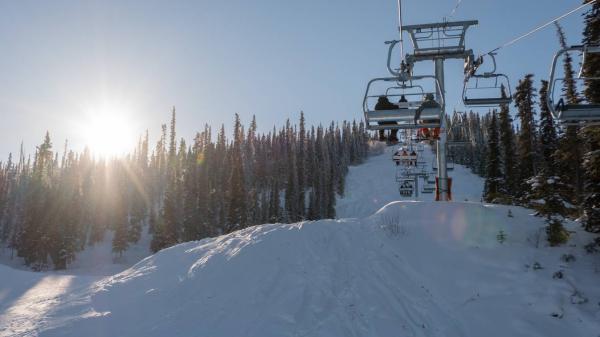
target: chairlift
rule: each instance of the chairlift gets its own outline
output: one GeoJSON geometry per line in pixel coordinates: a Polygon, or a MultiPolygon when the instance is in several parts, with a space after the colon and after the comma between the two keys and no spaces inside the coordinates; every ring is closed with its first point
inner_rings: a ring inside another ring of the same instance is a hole
{"type": "Polygon", "coordinates": [[[565,82],[566,78],[555,78],[558,60],[563,54],[572,51],[578,51],[582,53],[581,67],[578,76],[572,80],[587,83],[591,81],[600,81],[600,77],[584,77],[582,71],[586,58],[590,54],[600,54],[600,45],[575,45],[560,50],[555,54],[553,59],[550,76],[547,99],[547,104],[554,118],[564,125],[578,125],[581,123],[591,123],[595,124],[600,123],[600,102],[594,102],[584,101],[579,103],[565,102],[566,97],[560,97],[557,103],[553,102],[556,92],[556,82],[565,82]]]}
{"type": "Polygon", "coordinates": [[[436,180],[435,179],[435,175],[434,174],[428,175],[426,179],[427,179],[427,184],[432,185],[436,186],[435,185],[436,180]]]}
{"type": "Polygon", "coordinates": [[[482,74],[477,74],[477,69],[483,62],[483,56],[474,59],[470,55],[465,62],[465,78],[462,95],[464,105],[468,107],[496,107],[500,105],[509,104],[512,102],[512,98],[509,79],[505,74],[496,73],[496,62],[494,53],[486,54],[492,59],[493,69],[482,74]]]}
{"type": "Polygon", "coordinates": [[[399,181],[399,192],[401,196],[405,197],[409,197],[413,196],[415,183],[413,178],[405,178],[399,181]]]}
{"type": "Polygon", "coordinates": [[[368,130],[431,128],[439,128],[441,123],[443,96],[440,102],[436,101],[433,93],[424,92],[422,86],[413,84],[413,82],[428,80],[432,80],[437,91],[441,92],[438,80],[433,76],[428,75],[422,76],[413,76],[406,74],[401,76],[378,78],[373,79],[368,83],[363,102],[363,110],[368,130]],[[384,90],[377,92],[377,84],[385,84],[392,83],[399,85],[386,85],[384,90]],[[403,89],[403,93],[395,93],[391,89],[403,89]]]}
{"type": "Polygon", "coordinates": [[[431,183],[428,179],[429,178],[425,178],[425,185],[424,183],[422,190],[421,188],[421,193],[428,194],[430,194],[434,192],[435,190],[435,181],[434,179],[431,183]]]}
{"type": "Polygon", "coordinates": [[[396,165],[412,166],[416,166],[417,164],[417,158],[418,158],[417,154],[412,151],[408,150],[405,148],[401,148],[393,154],[392,158],[395,163],[396,161],[396,165]]]}

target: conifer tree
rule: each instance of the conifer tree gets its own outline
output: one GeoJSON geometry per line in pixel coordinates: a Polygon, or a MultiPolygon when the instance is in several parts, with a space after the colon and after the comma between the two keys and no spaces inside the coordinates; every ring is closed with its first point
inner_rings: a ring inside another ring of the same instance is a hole
{"type": "Polygon", "coordinates": [[[541,153],[541,170],[543,170],[545,175],[549,177],[554,176],[555,172],[555,153],[557,149],[557,141],[556,128],[546,100],[548,93],[548,82],[542,79],[541,83],[541,87],[539,91],[540,103],[540,138],[539,136],[541,153]]]}
{"type": "Polygon", "coordinates": [[[486,202],[493,202],[499,195],[501,179],[500,162],[500,154],[498,140],[498,125],[496,117],[496,112],[492,110],[491,118],[488,129],[488,139],[487,143],[488,147],[487,156],[486,177],[484,191],[484,198],[486,202]]]}
{"type": "Polygon", "coordinates": [[[230,232],[236,229],[247,227],[247,216],[246,195],[244,177],[244,170],[241,150],[243,139],[243,133],[241,130],[241,122],[238,114],[235,114],[234,137],[231,158],[231,175],[229,181],[229,204],[228,223],[226,227],[226,232],[230,232]]]}
{"type": "MultiPolygon", "coordinates": [[[[520,131],[517,142],[519,171],[519,180],[522,184],[527,181],[537,173],[536,166],[536,141],[536,126],[534,117],[535,113],[534,108],[534,100],[536,95],[534,91],[532,78],[534,74],[529,74],[519,81],[515,95],[515,105],[518,109],[518,116],[520,120],[520,131]]],[[[519,194],[522,198],[530,192],[526,189],[522,188],[519,194]]],[[[521,185],[526,187],[525,183],[521,185]]]]}
{"type": "MultiPolygon", "coordinates": [[[[587,45],[600,45],[600,4],[597,0],[586,13],[584,19],[583,43],[587,45]]],[[[600,55],[597,53],[591,54],[591,53],[586,56],[585,64],[582,65],[583,75],[589,78],[596,78],[600,77],[600,55]]],[[[600,81],[596,80],[588,80],[585,84],[584,96],[589,103],[600,104],[600,81]]],[[[590,2],[590,0],[586,0],[586,2],[590,2]]]]}
{"type": "MultiPolygon", "coordinates": [[[[579,145],[580,141],[578,134],[578,126],[571,125],[566,127],[560,135],[555,156],[555,160],[558,174],[562,180],[570,183],[565,185],[565,194],[569,199],[572,204],[579,204],[583,186],[583,174],[581,168],[583,154],[579,145]]],[[[563,66],[564,78],[562,92],[565,98],[567,104],[577,104],[582,100],[579,96],[574,78],[575,74],[572,63],[572,58],[570,54],[566,53],[563,59],[563,66]]],[[[560,25],[556,22],[558,40],[561,48],[568,48],[566,37],[560,25]]]]}
{"type": "Polygon", "coordinates": [[[128,248],[129,242],[129,235],[128,226],[127,211],[123,204],[123,196],[120,196],[119,201],[115,206],[113,210],[114,214],[114,235],[112,243],[112,251],[117,254],[120,258],[124,251],[128,248]]]}
{"type": "MultiPolygon", "coordinates": [[[[503,182],[501,189],[505,197],[509,198],[514,195],[516,188],[516,181],[515,160],[516,154],[514,142],[514,136],[513,123],[508,104],[504,104],[500,106],[500,110],[498,115],[499,127],[499,136],[501,155],[501,163],[503,178],[503,182]]],[[[506,91],[503,85],[501,87],[501,98],[507,98],[506,91]]]]}
{"type": "MultiPolygon", "coordinates": [[[[586,152],[583,156],[583,167],[585,174],[585,196],[582,204],[583,212],[583,221],[586,230],[593,232],[600,233],[600,127],[597,125],[588,125],[582,129],[582,138],[586,148],[586,152]]],[[[595,2],[585,16],[585,23],[583,43],[588,44],[600,44],[600,2],[595,2]]],[[[583,73],[585,77],[600,78],[600,55],[596,54],[590,54],[586,58],[583,68],[583,73]]],[[[586,99],[589,103],[596,104],[600,104],[600,81],[597,80],[593,81],[587,81],[584,93],[586,99]]],[[[596,242],[600,246],[600,238],[596,238],[596,242]]]]}
{"type": "Polygon", "coordinates": [[[298,189],[297,195],[298,201],[297,209],[298,211],[298,220],[305,218],[305,212],[306,204],[305,206],[306,180],[306,137],[305,120],[304,113],[300,112],[300,117],[298,138],[297,151],[297,157],[296,161],[298,189]]]}
{"type": "Polygon", "coordinates": [[[157,251],[175,244],[178,242],[179,220],[177,216],[178,206],[177,194],[178,190],[177,163],[177,154],[176,152],[177,146],[175,138],[175,126],[176,120],[175,109],[173,108],[172,113],[170,133],[169,147],[166,178],[166,189],[162,212],[162,219],[159,223],[152,241],[152,250],[157,251]]]}

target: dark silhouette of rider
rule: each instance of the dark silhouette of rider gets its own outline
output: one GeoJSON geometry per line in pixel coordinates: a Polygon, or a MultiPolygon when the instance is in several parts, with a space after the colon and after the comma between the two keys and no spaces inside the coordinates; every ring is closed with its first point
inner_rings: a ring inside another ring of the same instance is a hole
{"type": "MultiPolygon", "coordinates": [[[[390,102],[387,96],[379,96],[376,104],[374,108],[376,110],[393,110],[398,109],[398,106],[390,102]]],[[[398,142],[397,135],[397,130],[393,128],[390,132],[389,142],[398,142]]],[[[379,132],[379,141],[386,141],[385,133],[385,129],[381,129],[379,132]]],[[[379,122],[378,125],[396,125],[396,122],[379,122]]]]}

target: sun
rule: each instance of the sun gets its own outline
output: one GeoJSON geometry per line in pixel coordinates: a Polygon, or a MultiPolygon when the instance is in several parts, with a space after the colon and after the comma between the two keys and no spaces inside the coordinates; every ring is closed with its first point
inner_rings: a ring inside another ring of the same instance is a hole
{"type": "Polygon", "coordinates": [[[86,120],[82,126],[84,140],[86,145],[94,155],[105,157],[113,157],[125,154],[133,150],[135,143],[135,136],[131,127],[131,123],[128,109],[115,104],[104,103],[89,109],[85,112],[86,120]]]}

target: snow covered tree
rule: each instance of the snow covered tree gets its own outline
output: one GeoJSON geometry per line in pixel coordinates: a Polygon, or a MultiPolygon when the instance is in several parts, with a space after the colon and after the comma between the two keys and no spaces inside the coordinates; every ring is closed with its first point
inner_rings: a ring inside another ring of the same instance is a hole
{"type": "MultiPolygon", "coordinates": [[[[594,45],[600,44],[600,4],[597,0],[591,7],[585,15],[584,21],[583,44],[594,45]]],[[[583,74],[585,77],[596,78],[600,77],[600,55],[596,53],[587,55],[585,63],[583,66],[583,74]]],[[[600,81],[596,80],[589,80],[585,86],[584,95],[588,102],[597,104],[600,103],[600,81]]],[[[590,2],[589,0],[585,2],[590,2]]]]}
{"type": "MultiPolygon", "coordinates": [[[[571,204],[579,204],[583,187],[582,158],[583,154],[579,145],[580,141],[578,134],[578,127],[571,125],[564,128],[561,132],[558,138],[558,144],[555,155],[556,172],[566,184],[564,193],[571,204]]],[[[577,104],[582,100],[579,96],[574,78],[575,74],[572,63],[573,61],[570,54],[566,53],[563,59],[563,64],[564,80],[562,89],[562,93],[565,99],[568,104],[577,104]]],[[[568,48],[566,37],[560,25],[556,22],[558,40],[561,48],[568,48]]]]}
{"type": "MultiPolygon", "coordinates": [[[[600,127],[596,125],[588,125],[583,128],[581,132],[581,137],[583,140],[586,148],[586,152],[583,156],[583,167],[585,174],[585,194],[582,205],[583,211],[583,221],[586,230],[593,232],[600,233],[600,127]]],[[[585,16],[585,26],[583,36],[583,42],[586,44],[600,44],[600,2],[595,2],[585,16]]],[[[597,54],[589,54],[583,65],[583,72],[585,77],[600,77],[600,56],[597,54]]],[[[589,103],[600,104],[600,81],[596,80],[594,81],[587,81],[584,93],[586,99],[589,103]]]]}

